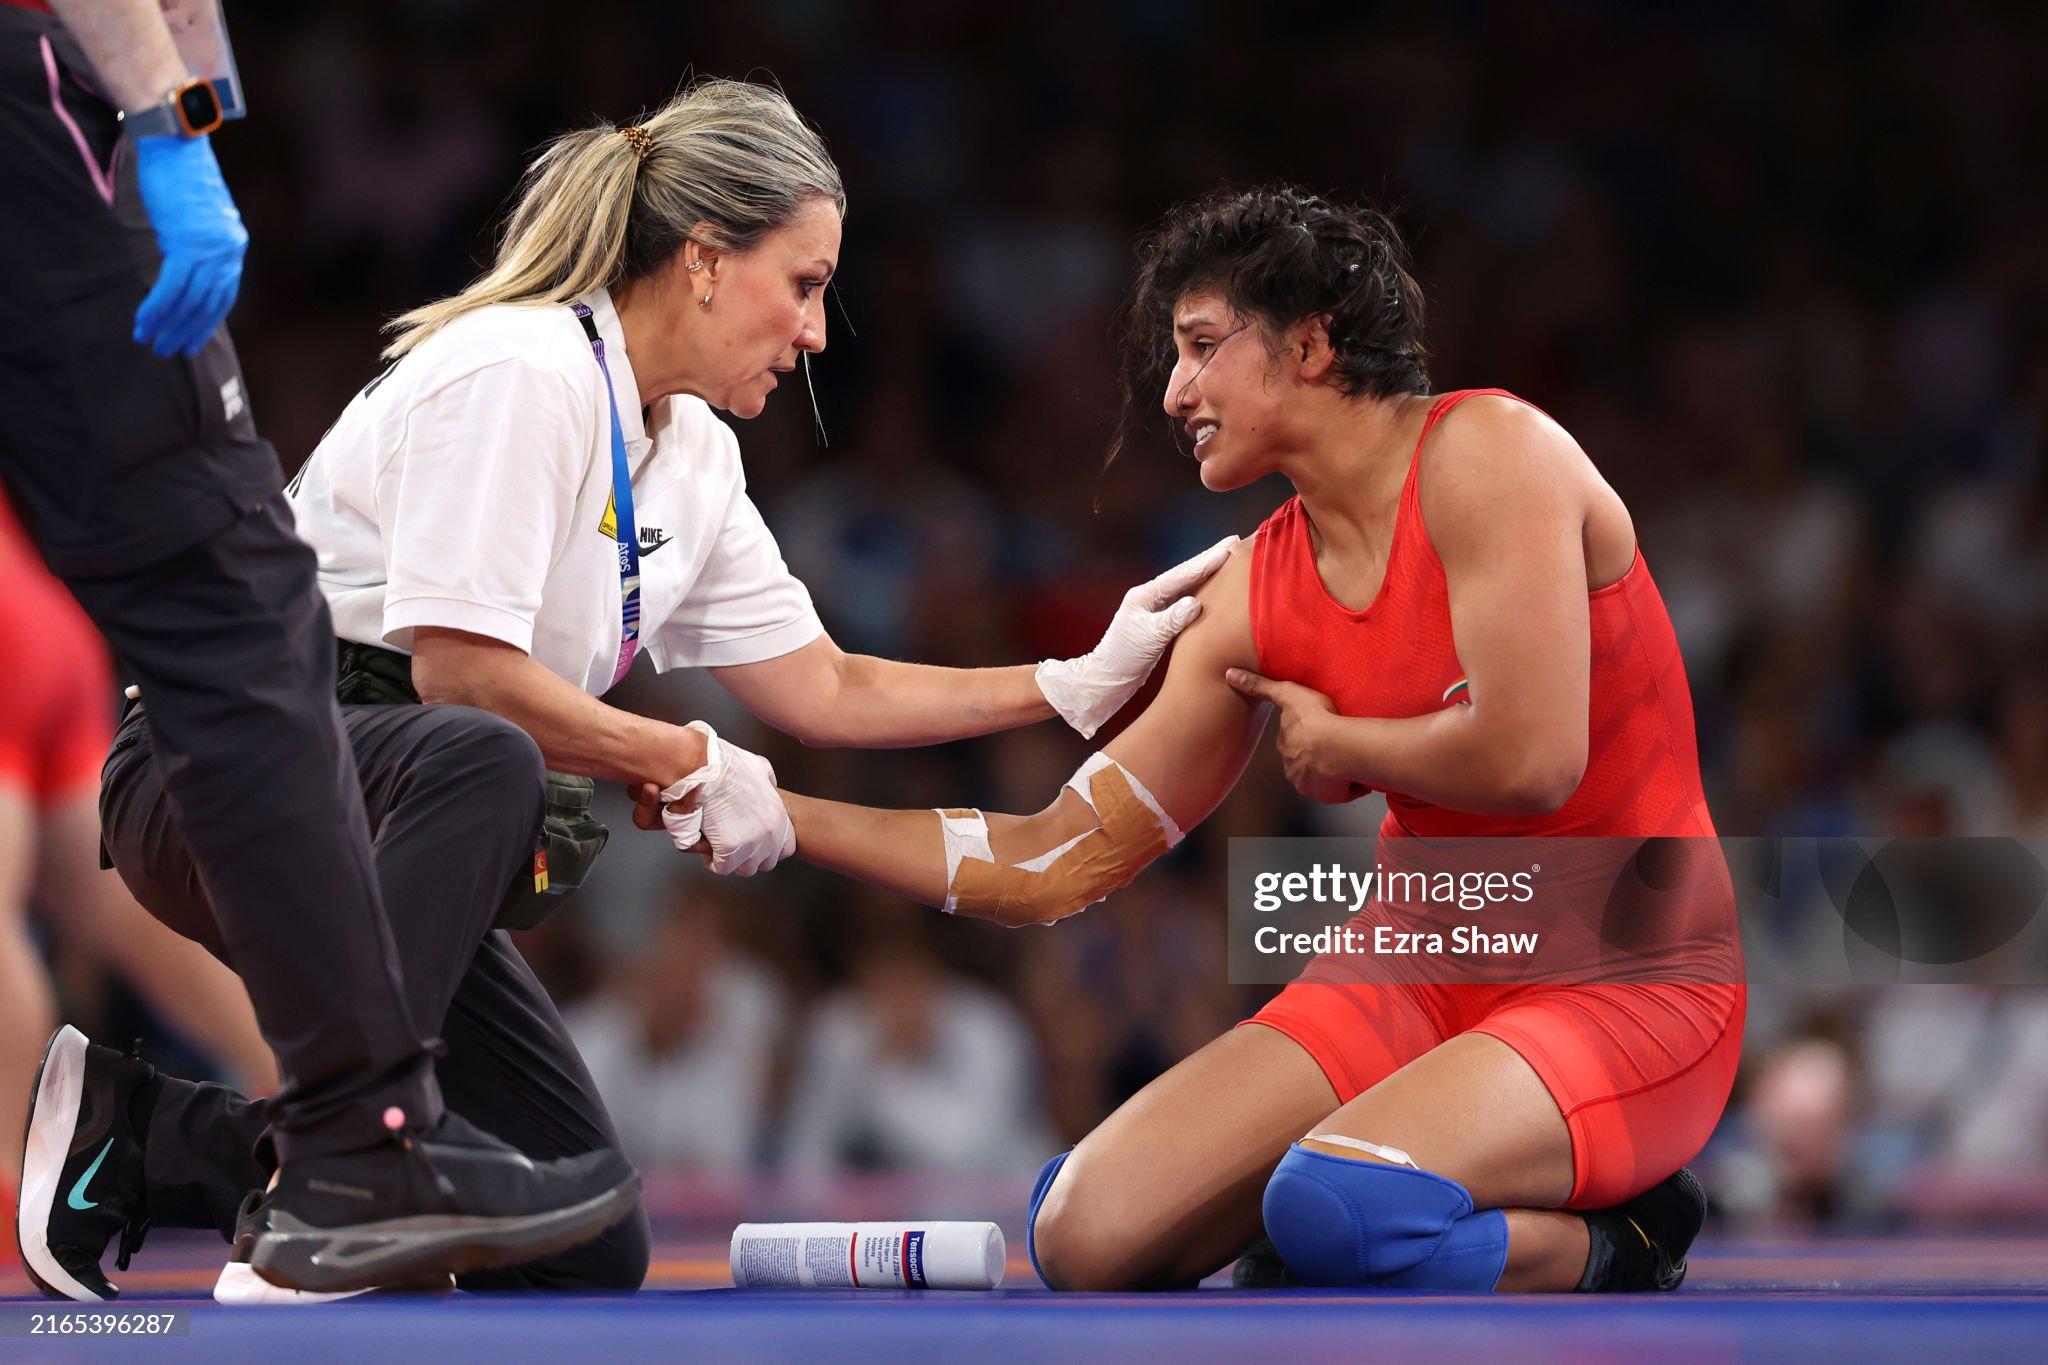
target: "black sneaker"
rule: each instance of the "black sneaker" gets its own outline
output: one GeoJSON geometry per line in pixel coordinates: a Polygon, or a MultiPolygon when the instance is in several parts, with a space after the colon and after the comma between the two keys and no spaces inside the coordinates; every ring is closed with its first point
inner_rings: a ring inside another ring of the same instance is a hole
{"type": "Polygon", "coordinates": [[[631,1213],[637,1205],[641,1179],[621,1154],[609,1148],[551,1161],[536,1161],[448,1112],[429,1130],[399,1127],[390,1142],[347,1153],[286,1161],[276,1186],[253,1212],[249,1262],[257,1275],[275,1286],[330,1294],[403,1283],[431,1276],[524,1264],[588,1242],[631,1213]]]}
{"type": "Polygon", "coordinates": [[[1643,1194],[1610,1208],[1585,1213],[1589,1231],[1588,1266],[1578,1288],[1582,1292],[1630,1292],[1677,1290],[1686,1277],[1688,1252],[1703,1225],[1708,1205],[1704,1191],[1689,1169],[1682,1168],[1643,1194]]]}
{"type": "Polygon", "coordinates": [[[265,1214],[265,1191],[251,1191],[244,1197],[237,1218],[231,1258],[218,1278],[212,1295],[217,1303],[229,1306],[311,1306],[339,1301],[359,1296],[395,1293],[412,1295],[452,1293],[456,1287],[454,1277],[442,1271],[414,1281],[369,1289],[324,1293],[277,1287],[257,1276],[249,1263],[265,1214]]]}
{"type": "Polygon", "coordinates": [[[29,1277],[46,1296],[90,1302],[114,1299],[119,1293],[100,1268],[108,1243],[121,1237],[117,1268],[125,1270],[147,1227],[143,1179],[143,1141],[160,1086],[154,1066],[90,1042],[77,1029],[65,1024],[52,1036],[38,1070],[25,1131],[17,1230],[21,1256],[29,1277]]]}

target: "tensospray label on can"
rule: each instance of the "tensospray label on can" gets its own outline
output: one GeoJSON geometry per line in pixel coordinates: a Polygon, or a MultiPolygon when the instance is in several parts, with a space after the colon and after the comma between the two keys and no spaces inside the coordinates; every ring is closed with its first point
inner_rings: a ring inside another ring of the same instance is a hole
{"type": "Polygon", "coordinates": [[[850,1288],[935,1290],[992,1289],[1001,1284],[1005,1248],[1000,1227],[988,1222],[898,1223],[824,1223],[740,1224],[734,1231],[729,1257],[734,1284],[743,1287],[850,1288]]]}

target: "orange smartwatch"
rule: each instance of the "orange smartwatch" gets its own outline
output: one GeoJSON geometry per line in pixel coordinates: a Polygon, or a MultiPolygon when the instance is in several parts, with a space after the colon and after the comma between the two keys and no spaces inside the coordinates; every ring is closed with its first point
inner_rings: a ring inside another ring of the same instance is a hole
{"type": "Polygon", "coordinates": [[[222,105],[213,84],[206,80],[194,80],[170,89],[163,102],[141,110],[122,113],[122,126],[132,137],[175,136],[190,138],[204,135],[220,127],[224,120],[222,105]]]}

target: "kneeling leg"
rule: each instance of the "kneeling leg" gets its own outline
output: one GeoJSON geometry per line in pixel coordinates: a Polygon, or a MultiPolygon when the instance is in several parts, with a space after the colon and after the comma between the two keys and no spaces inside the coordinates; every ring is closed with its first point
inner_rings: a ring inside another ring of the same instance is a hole
{"type": "Polygon", "coordinates": [[[1291,1148],[1269,1183],[1263,1204],[1268,1233],[1287,1268],[1309,1284],[1486,1290],[1571,1289],[1586,1262],[1586,1225],[1574,1215],[1549,1211],[1565,1201],[1572,1184],[1572,1143],[1557,1105],[1533,1070],[1508,1045],[1488,1035],[1467,1032],[1436,1046],[1342,1106],[1291,1148]]]}
{"type": "Polygon", "coordinates": [[[1191,1285],[1238,1256],[1258,1235],[1260,1191],[1291,1140],[1334,1104],[1335,1095],[1306,1051],[1274,1029],[1254,1027],[1235,1029],[1184,1060],[1123,1105],[1068,1156],[1048,1164],[1033,1193],[1028,1242],[1034,1266],[1050,1287],[1065,1290],[1121,1291],[1191,1285]]]}
{"type": "Polygon", "coordinates": [[[1418,1168],[1405,1152],[1335,1135],[1322,1135],[1318,1142],[1360,1149],[1373,1159],[1359,1160],[1295,1143],[1266,1185],[1262,1209],[1268,1234],[1286,1266],[1308,1286],[1356,1286],[1490,1293],[1498,1284],[1507,1261],[1508,1231],[1505,1213],[1497,1209],[1474,1211],[1471,1193],[1455,1180],[1418,1168]]]}

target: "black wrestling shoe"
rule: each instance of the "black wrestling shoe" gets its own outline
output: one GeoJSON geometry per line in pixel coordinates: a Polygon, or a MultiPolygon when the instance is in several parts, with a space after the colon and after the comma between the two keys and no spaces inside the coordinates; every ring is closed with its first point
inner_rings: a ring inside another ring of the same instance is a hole
{"type": "Polygon", "coordinates": [[[1289,1271],[1269,1238],[1262,1235],[1239,1258],[1233,1268],[1233,1287],[1240,1289],[1266,1289],[1300,1287],[1303,1283],[1289,1271]]]}
{"type": "Polygon", "coordinates": [[[1704,1223],[1707,1207],[1705,1192],[1688,1168],[1683,1168],[1642,1194],[1611,1208],[1584,1213],[1589,1232],[1588,1265],[1577,1288],[1579,1292],[1635,1292],[1676,1290],[1687,1276],[1687,1254],[1704,1223]]]}
{"type": "Polygon", "coordinates": [[[52,1036],[37,1072],[25,1134],[16,1231],[23,1263],[36,1287],[50,1297],[90,1302],[112,1300],[119,1294],[99,1265],[109,1243],[120,1236],[117,1269],[125,1269],[147,1230],[143,1177],[143,1140],[162,1083],[151,1065],[88,1041],[77,1029],[65,1024],[52,1036]]]}
{"type": "Polygon", "coordinates": [[[398,1127],[390,1141],[357,1151],[288,1161],[280,1168],[278,1183],[252,1212],[249,1262],[256,1275],[278,1287],[335,1294],[410,1282],[432,1276],[524,1264],[589,1241],[634,1211],[641,1179],[621,1154],[607,1148],[574,1157],[538,1162],[448,1112],[430,1129],[398,1127]]]}

